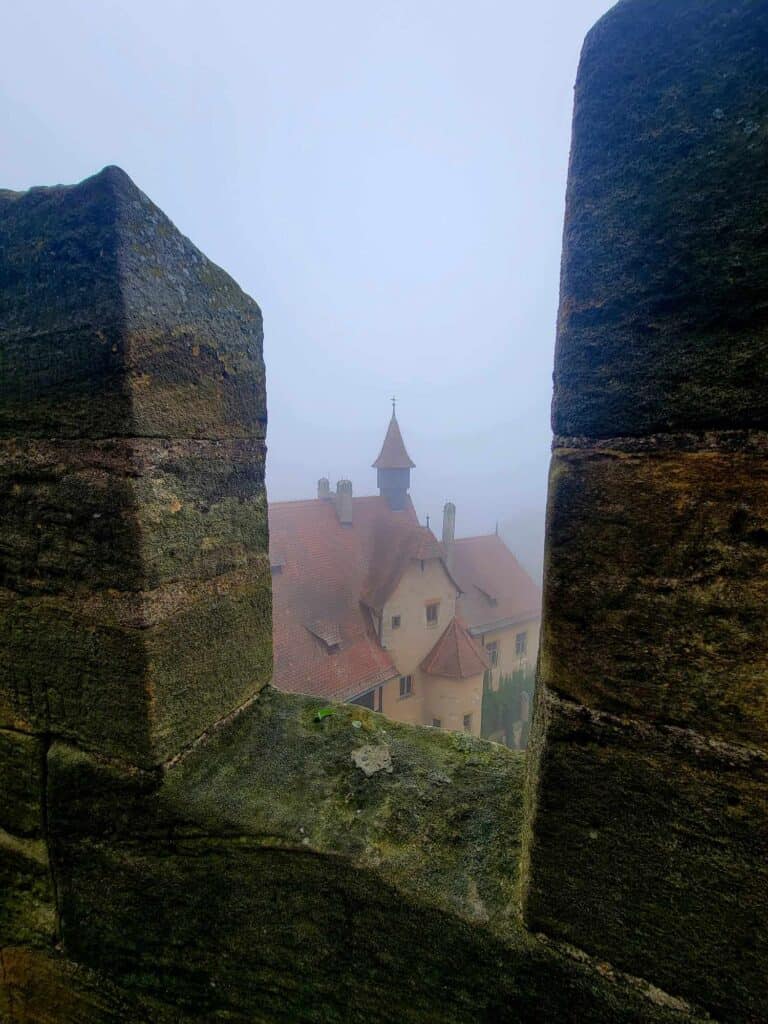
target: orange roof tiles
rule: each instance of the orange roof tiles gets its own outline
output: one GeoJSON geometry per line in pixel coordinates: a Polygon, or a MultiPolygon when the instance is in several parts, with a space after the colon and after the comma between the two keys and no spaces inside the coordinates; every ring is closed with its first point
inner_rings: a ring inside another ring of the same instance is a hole
{"type": "Polygon", "coordinates": [[[373,468],[382,469],[407,469],[414,468],[415,464],[407,453],[396,416],[393,412],[379,456],[373,464],[373,468]]]}
{"type": "Polygon", "coordinates": [[[377,608],[396,585],[409,558],[441,557],[441,548],[432,534],[419,525],[410,499],[405,510],[393,511],[384,497],[353,497],[352,526],[341,526],[332,499],[276,503],[269,505],[270,551],[279,553],[283,568],[273,578],[273,607],[274,685],[285,690],[322,695],[344,700],[355,696],[399,674],[389,654],[379,645],[369,608],[377,608]]]}
{"type": "Polygon", "coordinates": [[[395,518],[399,514],[391,511],[389,516],[382,515],[370,537],[369,571],[361,598],[366,605],[378,613],[395,590],[408,563],[413,560],[425,561],[443,557],[441,546],[430,530],[419,525],[416,520],[410,522],[395,518]]]}
{"type": "Polygon", "coordinates": [[[505,622],[518,621],[538,617],[541,607],[541,590],[522,567],[502,539],[497,534],[458,539],[454,542],[452,572],[462,592],[456,608],[469,628],[475,630],[482,626],[492,627],[505,622]]]}
{"type": "Polygon", "coordinates": [[[425,673],[446,678],[463,679],[481,674],[489,667],[489,661],[461,623],[455,617],[422,663],[421,668],[425,673]]]}

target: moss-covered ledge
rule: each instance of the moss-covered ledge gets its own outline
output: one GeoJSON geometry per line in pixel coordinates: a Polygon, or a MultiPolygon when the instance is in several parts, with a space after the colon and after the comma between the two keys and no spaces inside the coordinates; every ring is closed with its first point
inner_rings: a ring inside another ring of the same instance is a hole
{"type": "MultiPolygon", "coordinates": [[[[154,1007],[148,1019],[162,1019],[158,1007],[173,1008],[176,1020],[319,1022],[349,1021],[512,1022],[522,1013],[566,1021],[676,1021],[696,1019],[686,1007],[527,933],[520,920],[518,891],[524,755],[466,736],[398,724],[353,705],[326,709],[319,701],[266,689],[259,698],[158,771],[148,772],[56,742],[48,756],[49,823],[62,929],[62,949],[68,958],[104,975],[125,996],[154,1007]]],[[[53,959],[48,968],[67,972],[66,964],[53,959]]]]}

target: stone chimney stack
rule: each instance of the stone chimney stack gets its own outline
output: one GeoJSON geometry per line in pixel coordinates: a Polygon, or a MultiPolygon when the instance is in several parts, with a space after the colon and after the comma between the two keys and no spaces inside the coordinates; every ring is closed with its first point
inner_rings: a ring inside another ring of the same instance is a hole
{"type": "Polygon", "coordinates": [[[454,503],[448,501],[444,506],[443,514],[442,537],[442,543],[444,548],[446,563],[451,570],[453,565],[456,508],[454,503]]]}
{"type": "Polygon", "coordinates": [[[331,492],[329,479],[325,477],[318,479],[317,490],[317,495],[318,499],[327,499],[331,497],[331,492]]]}
{"type": "Polygon", "coordinates": [[[353,495],[352,482],[348,480],[341,480],[337,482],[336,499],[336,509],[338,518],[341,525],[348,526],[352,526],[352,499],[353,495]]]}
{"type": "Polygon", "coordinates": [[[444,506],[443,515],[442,538],[442,543],[447,547],[452,546],[455,538],[455,525],[456,509],[454,503],[448,501],[444,506]]]}

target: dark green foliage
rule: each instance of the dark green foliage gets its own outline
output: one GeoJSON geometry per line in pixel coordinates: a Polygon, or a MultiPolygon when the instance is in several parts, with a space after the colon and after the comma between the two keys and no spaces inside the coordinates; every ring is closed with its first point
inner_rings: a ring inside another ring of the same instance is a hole
{"type": "MultiPolygon", "coordinates": [[[[484,675],[481,732],[482,737],[487,739],[503,733],[502,741],[509,746],[513,746],[513,736],[515,724],[522,721],[524,699],[523,694],[527,694],[528,700],[529,716],[532,710],[535,687],[535,672],[530,669],[518,669],[509,674],[500,675],[497,690],[491,689],[491,675],[488,669],[484,675]]],[[[519,749],[525,749],[530,731],[530,721],[522,722],[521,731],[519,749]]]]}

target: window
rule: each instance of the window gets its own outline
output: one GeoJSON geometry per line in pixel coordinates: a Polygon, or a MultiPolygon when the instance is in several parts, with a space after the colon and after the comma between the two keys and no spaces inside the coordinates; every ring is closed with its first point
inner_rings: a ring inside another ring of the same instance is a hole
{"type": "Polygon", "coordinates": [[[465,732],[471,732],[472,728],[472,713],[464,715],[463,720],[463,727],[465,732]]]}
{"type": "Polygon", "coordinates": [[[432,727],[434,728],[438,728],[438,729],[442,727],[441,719],[437,718],[433,718],[432,721],[432,727]]]}
{"type": "Polygon", "coordinates": [[[431,602],[426,604],[426,620],[427,626],[432,627],[437,626],[438,620],[439,602],[431,602]]]}
{"type": "Polygon", "coordinates": [[[350,700],[349,703],[364,707],[371,710],[374,710],[374,691],[369,691],[363,695],[350,700]]]}
{"type": "Polygon", "coordinates": [[[391,619],[391,626],[392,630],[400,629],[401,624],[401,615],[393,615],[391,619]]]}
{"type": "Polygon", "coordinates": [[[405,676],[401,676],[399,680],[399,692],[400,698],[403,698],[411,696],[413,692],[412,681],[412,675],[407,675],[405,676]]]}
{"type": "Polygon", "coordinates": [[[375,708],[376,711],[381,713],[383,710],[383,687],[379,686],[376,691],[375,708]]]}
{"type": "Polygon", "coordinates": [[[485,649],[491,665],[492,667],[496,667],[498,664],[498,642],[491,642],[485,645],[485,649]]]}
{"type": "Polygon", "coordinates": [[[515,646],[515,652],[517,656],[524,656],[527,652],[527,632],[523,632],[516,635],[515,646]]]}

